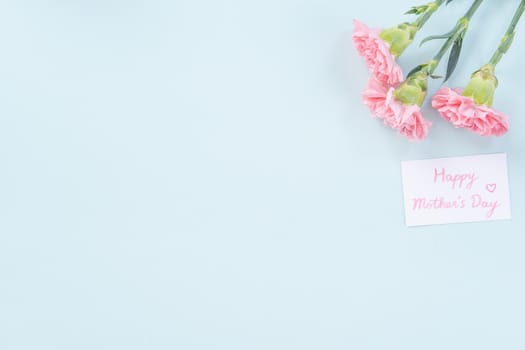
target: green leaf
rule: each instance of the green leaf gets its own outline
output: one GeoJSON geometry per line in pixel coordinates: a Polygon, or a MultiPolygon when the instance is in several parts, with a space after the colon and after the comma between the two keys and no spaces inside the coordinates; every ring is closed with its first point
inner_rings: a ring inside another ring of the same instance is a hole
{"type": "Polygon", "coordinates": [[[414,6],[410,8],[406,13],[405,11],[405,15],[410,14],[420,15],[427,12],[431,8],[429,3],[424,5],[418,6],[414,6]]]}
{"type": "Polygon", "coordinates": [[[416,73],[420,71],[426,67],[428,65],[426,64],[420,64],[411,70],[407,75],[406,79],[407,79],[416,73]]]}
{"type": "Polygon", "coordinates": [[[440,35],[435,35],[429,36],[423,39],[420,44],[420,47],[425,43],[432,40],[444,39],[448,39],[450,37],[456,32],[456,28],[455,28],[450,31],[444,34],[440,35]]]}
{"type": "Polygon", "coordinates": [[[444,81],[445,82],[448,80],[453,73],[458,63],[462,47],[463,41],[463,35],[460,35],[455,41],[453,46],[451,50],[447,66],[447,70],[446,75],[444,81]]]}

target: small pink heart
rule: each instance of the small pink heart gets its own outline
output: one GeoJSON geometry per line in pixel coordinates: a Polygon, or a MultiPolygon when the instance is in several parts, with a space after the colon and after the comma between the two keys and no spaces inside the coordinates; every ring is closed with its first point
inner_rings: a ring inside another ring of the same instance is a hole
{"type": "Polygon", "coordinates": [[[495,183],[491,184],[487,184],[486,186],[486,190],[492,193],[496,190],[496,186],[497,187],[495,183]]]}

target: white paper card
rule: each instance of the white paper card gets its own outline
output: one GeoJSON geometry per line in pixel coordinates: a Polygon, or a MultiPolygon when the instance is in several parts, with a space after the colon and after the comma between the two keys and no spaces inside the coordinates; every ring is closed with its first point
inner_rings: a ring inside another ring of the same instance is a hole
{"type": "Polygon", "coordinates": [[[402,162],[402,172],[406,225],[414,226],[510,219],[511,215],[507,168],[507,159],[506,154],[490,154],[486,155],[407,161],[402,162]]]}

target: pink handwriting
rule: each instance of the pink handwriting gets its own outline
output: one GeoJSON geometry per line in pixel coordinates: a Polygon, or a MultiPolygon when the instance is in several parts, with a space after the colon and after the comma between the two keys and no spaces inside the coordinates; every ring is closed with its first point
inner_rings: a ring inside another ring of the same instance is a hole
{"type": "Polygon", "coordinates": [[[498,201],[484,201],[481,195],[477,194],[471,196],[472,202],[472,208],[488,208],[488,211],[486,217],[490,219],[493,215],[497,207],[501,205],[498,201]]]}
{"type": "Polygon", "coordinates": [[[440,169],[436,168],[434,170],[434,183],[439,182],[450,184],[452,189],[461,188],[472,189],[474,182],[479,179],[474,172],[470,173],[447,173],[445,168],[440,169]]]}
{"type": "Polygon", "coordinates": [[[422,197],[416,198],[412,198],[412,210],[416,211],[419,210],[429,210],[452,209],[463,209],[467,208],[467,203],[470,204],[470,208],[478,208],[487,209],[486,217],[490,218],[494,215],[495,209],[502,205],[497,201],[485,201],[482,196],[478,194],[473,194],[470,198],[469,202],[461,196],[460,196],[453,200],[448,200],[443,197],[428,198],[422,197]]]}
{"type": "Polygon", "coordinates": [[[461,209],[466,207],[466,201],[462,197],[458,197],[457,200],[447,200],[443,197],[437,197],[432,199],[426,198],[413,198],[413,210],[430,209],[448,209],[452,208],[457,209],[461,209]]]}

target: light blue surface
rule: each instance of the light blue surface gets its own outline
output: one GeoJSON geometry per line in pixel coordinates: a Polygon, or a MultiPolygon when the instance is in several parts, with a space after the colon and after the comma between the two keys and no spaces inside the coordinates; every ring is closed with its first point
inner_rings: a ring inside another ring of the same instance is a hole
{"type": "MultiPolygon", "coordinates": [[[[429,139],[419,144],[409,143],[371,118],[359,98],[369,74],[348,40],[354,17],[376,27],[393,25],[405,19],[402,15],[412,1],[284,0],[246,1],[145,0],[47,1],[4,1],[0,6],[0,326],[0,350],[266,349],[400,349],[404,350],[525,349],[525,250],[524,115],[522,60],[525,54],[525,25],[520,26],[518,41],[498,69],[500,84],[494,105],[512,117],[512,130],[501,139],[485,139],[448,126],[430,109],[425,114],[435,123],[429,139]],[[508,153],[514,220],[408,229],[404,226],[400,172],[400,160],[504,152],[508,153]]],[[[472,24],[461,63],[450,85],[464,85],[471,72],[488,59],[518,1],[487,1],[472,24]]],[[[470,2],[456,0],[429,23],[424,33],[437,34],[448,30],[470,2]]],[[[436,41],[419,50],[412,46],[400,60],[405,70],[430,57],[439,45],[436,41]]]]}

